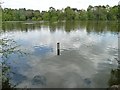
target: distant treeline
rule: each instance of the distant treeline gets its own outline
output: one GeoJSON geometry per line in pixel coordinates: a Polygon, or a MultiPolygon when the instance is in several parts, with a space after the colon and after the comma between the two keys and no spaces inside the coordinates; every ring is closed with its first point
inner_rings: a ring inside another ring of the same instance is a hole
{"type": "Polygon", "coordinates": [[[111,21],[109,20],[113,21],[112,20],[116,21],[118,20],[120,11],[119,11],[118,7],[119,7],[118,5],[111,7],[109,5],[103,6],[92,6],[90,5],[87,9],[87,10],[82,9],[80,10],[76,8],[67,7],[64,9],[58,10],[60,9],[56,9],[52,7],[50,7],[48,11],[41,11],[41,12],[38,10],[32,10],[30,9],[26,10],[25,8],[15,9],[6,8],[2,9],[3,13],[2,18],[3,21],[62,21],[66,20],[70,21],[75,20],[82,20],[80,21],[85,20],[106,20],[111,21]]]}

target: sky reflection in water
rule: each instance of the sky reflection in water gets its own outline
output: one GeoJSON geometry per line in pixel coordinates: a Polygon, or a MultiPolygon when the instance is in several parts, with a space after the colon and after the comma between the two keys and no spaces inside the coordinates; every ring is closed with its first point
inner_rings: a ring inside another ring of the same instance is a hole
{"type": "Polygon", "coordinates": [[[12,75],[11,73],[13,83],[18,83],[18,87],[36,87],[34,88],[41,87],[69,87],[73,88],[77,87],[83,88],[88,87],[86,88],[93,87],[108,87],[108,81],[110,77],[110,73],[111,69],[117,68],[117,61],[114,59],[117,58],[118,52],[117,50],[118,46],[118,39],[117,32],[112,33],[111,31],[107,30],[99,34],[94,31],[90,33],[86,30],[86,26],[83,28],[80,24],[78,29],[74,26],[71,26],[75,29],[73,31],[72,28],[69,32],[65,31],[65,27],[63,23],[63,27],[56,28],[55,31],[51,31],[51,30],[49,25],[41,25],[41,27],[40,28],[36,28],[32,30],[27,29],[27,32],[18,30],[9,31],[4,33],[4,37],[6,37],[14,39],[17,43],[18,44],[22,46],[18,47],[29,54],[28,56],[20,57],[20,58],[15,56],[14,54],[10,55],[8,62],[11,65],[12,69],[16,74],[12,75]],[[56,46],[57,42],[60,42],[61,55],[59,56],[56,55],[56,46]]]}

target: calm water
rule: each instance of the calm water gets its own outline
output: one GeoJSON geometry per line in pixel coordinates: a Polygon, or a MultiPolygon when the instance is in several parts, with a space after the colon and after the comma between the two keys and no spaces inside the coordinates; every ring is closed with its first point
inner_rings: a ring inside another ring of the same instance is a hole
{"type": "Polygon", "coordinates": [[[115,22],[53,22],[55,23],[49,22],[5,22],[7,23],[3,23],[3,31],[0,35],[1,35],[0,38],[9,39],[11,40],[8,42],[11,47],[18,45],[18,46],[11,50],[16,50],[16,52],[14,53],[10,53],[7,57],[7,62],[6,62],[10,67],[10,72],[9,76],[10,78],[10,82],[18,87],[22,88],[27,87],[35,87],[33,88],[43,87],[47,88],[48,87],[57,88],[61,87],[72,88],[88,88],[105,87],[109,87],[111,78],[111,70],[113,69],[117,69],[118,65],[116,59],[117,57],[118,59],[118,32],[117,23],[115,22]],[[56,48],[57,42],[60,42],[60,50],[61,48],[60,56],[56,55],[56,48]],[[19,52],[20,49],[21,53],[27,53],[23,55],[18,55],[17,51],[19,52]],[[16,41],[12,44],[11,41],[16,41]]]}

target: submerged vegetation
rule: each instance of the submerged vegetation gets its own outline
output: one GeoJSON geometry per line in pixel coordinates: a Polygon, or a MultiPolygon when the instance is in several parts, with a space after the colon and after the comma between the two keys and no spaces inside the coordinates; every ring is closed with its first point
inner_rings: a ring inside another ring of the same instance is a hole
{"type": "Polygon", "coordinates": [[[30,21],[62,21],[66,20],[65,21],[79,20],[83,21],[81,20],[99,20],[114,21],[112,20],[117,21],[119,17],[118,13],[119,15],[119,11],[118,9],[119,5],[118,5],[111,7],[108,5],[104,6],[98,5],[100,6],[91,6],[91,5],[86,9],[88,10],[81,9],[81,10],[76,8],[66,7],[66,8],[61,10],[53,8],[54,7],[50,7],[48,11],[42,11],[29,9],[27,10],[24,8],[16,9],[6,8],[2,9],[3,15],[2,20],[5,21],[27,21],[25,20],[30,21]]]}

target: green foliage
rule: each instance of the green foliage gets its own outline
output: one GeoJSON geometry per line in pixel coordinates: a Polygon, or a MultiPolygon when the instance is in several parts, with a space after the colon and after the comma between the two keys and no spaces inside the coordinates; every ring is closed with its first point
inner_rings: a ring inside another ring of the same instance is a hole
{"type": "Polygon", "coordinates": [[[116,70],[111,70],[111,74],[108,84],[109,82],[109,86],[116,85],[120,85],[120,69],[114,69],[116,70]]]}
{"type": "Polygon", "coordinates": [[[88,10],[79,10],[76,8],[66,7],[66,8],[61,10],[57,9],[58,10],[54,9],[56,8],[50,7],[48,11],[44,11],[40,12],[39,10],[33,10],[29,9],[27,10],[24,8],[18,9],[20,10],[7,8],[2,9],[3,13],[2,13],[3,15],[2,20],[5,21],[25,21],[27,20],[32,21],[30,20],[35,21],[61,21],[65,20],[66,21],[81,20],[79,21],[84,20],[104,20],[108,21],[106,20],[113,21],[111,20],[117,21],[119,17],[119,10],[120,12],[119,8],[118,10],[119,6],[115,6],[111,7],[108,5],[104,6],[98,5],[100,6],[91,6],[91,5],[86,9],[88,10]]]}
{"type": "Polygon", "coordinates": [[[47,21],[49,21],[49,13],[45,11],[43,11],[42,14],[42,20],[47,21]]]}
{"type": "Polygon", "coordinates": [[[17,45],[17,44],[14,40],[5,38],[1,39],[0,40],[0,53],[2,60],[1,62],[2,66],[2,75],[1,74],[0,77],[2,76],[2,87],[4,89],[12,89],[13,90],[13,88],[18,84],[14,85],[10,82],[10,78],[9,75],[10,73],[14,73],[15,75],[15,72],[11,72],[11,67],[7,62],[10,55],[15,54],[19,56],[27,55],[28,54],[23,52],[19,49],[19,45],[17,45]]]}
{"type": "Polygon", "coordinates": [[[2,9],[0,5],[0,30],[2,30],[2,9]]]}

